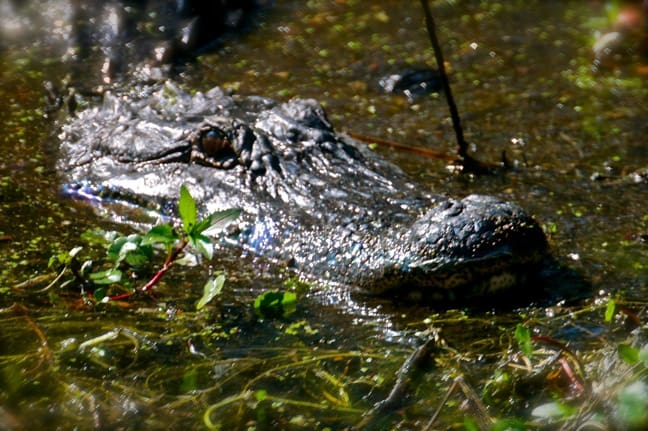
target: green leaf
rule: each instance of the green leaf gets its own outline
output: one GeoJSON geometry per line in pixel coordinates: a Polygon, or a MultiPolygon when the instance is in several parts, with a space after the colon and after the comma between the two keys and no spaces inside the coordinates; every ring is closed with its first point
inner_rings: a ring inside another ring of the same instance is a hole
{"type": "Polygon", "coordinates": [[[241,213],[241,209],[226,209],[228,210],[219,211],[211,214],[200,221],[195,227],[193,231],[195,233],[201,233],[207,236],[215,236],[221,233],[225,227],[238,218],[241,213]]]}
{"type": "Polygon", "coordinates": [[[191,234],[189,238],[191,243],[207,260],[211,260],[213,256],[213,245],[210,238],[200,234],[191,234]]]}
{"type": "Polygon", "coordinates": [[[153,256],[153,250],[151,246],[140,246],[135,249],[125,254],[125,260],[131,267],[136,268],[141,268],[147,265],[150,261],[153,256]]]}
{"type": "Polygon", "coordinates": [[[284,317],[289,315],[296,311],[297,295],[292,292],[286,292],[283,297],[282,302],[284,313],[284,317]]]}
{"type": "Polygon", "coordinates": [[[111,284],[120,282],[122,277],[122,272],[117,269],[113,268],[105,271],[101,271],[89,274],[89,277],[92,282],[96,284],[111,284]]]}
{"type": "Polygon", "coordinates": [[[203,295],[196,305],[196,309],[200,310],[214,298],[220,295],[224,286],[225,278],[225,274],[220,274],[214,279],[210,278],[204,286],[204,290],[203,295]]]}
{"type": "Polygon", "coordinates": [[[126,258],[127,254],[137,249],[139,244],[141,241],[141,236],[137,234],[134,234],[127,237],[121,236],[116,238],[109,247],[107,251],[107,258],[115,263],[116,265],[126,258]]]}
{"type": "Polygon", "coordinates": [[[119,263],[121,259],[121,249],[129,240],[125,237],[118,237],[111,243],[107,251],[107,257],[110,261],[115,262],[115,265],[119,263]]]}
{"type": "Polygon", "coordinates": [[[518,324],[516,327],[514,336],[518,343],[520,350],[529,358],[531,358],[533,354],[533,349],[532,347],[530,330],[524,325],[518,324]]]}
{"type": "Polygon", "coordinates": [[[489,431],[526,431],[532,428],[527,423],[522,420],[514,418],[504,418],[496,421],[489,429],[489,431]]]}
{"type": "Polygon", "coordinates": [[[61,255],[63,254],[56,254],[58,255],[53,255],[49,258],[47,267],[50,268],[54,265],[58,263],[64,264],[63,263],[61,260],[61,255]]]}
{"type": "Polygon", "coordinates": [[[480,428],[477,422],[474,418],[469,417],[465,417],[463,425],[464,425],[464,430],[467,431],[480,431],[480,428]]]}
{"type": "Polygon", "coordinates": [[[297,335],[301,333],[308,335],[316,335],[319,331],[311,327],[306,320],[300,320],[302,321],[294,322],[287,326],[284,332],[288,335],[297,335]]]}
{"type": "Polygon", "coordinates": [[[267,318],[275,318],[286,317],[296,311],[296,305],[297,295],[291,292],[286,292],[268,291],[257,297],[254,303],[255,311],[260,315],[267,318]]]}
{"type": "Polygon", "coordinates": [[[640,350],[638,354],[638,360],[642,362],[645,367],[648,367],[648,344],[645,344],[640,350]]]}
{"type": "Polygon", "coordinates": [[[617,348],[618,353],[622,360],[628,364],[633,365],[639,361],[639,350],[627,344],[620,344],[617,348]]]}
{"type": "Polygon", "coordinates": [[[266,399],[267,395],[267,391],[263,389],[256,391],[255,396],[256,400],[260,402],[266,399]]]}
{"type": "Polygon", "coordinates": [[[616,307],[614,299],[610,298],[607,305],[605,312],[605,322],[609,323],[610,322],[611,322],[614,316],[616,309],[616,307]]]}
{"type": "Polygon", "coordinates": [[[190,368],[184,373],[182,381],[180,386],[180,390],[184,393],[188,393],[198,389],[198,379],[199,375],[196,368],[190,368]]]}
{"type": "Polygon", "coordinates": [[[103,288],[98,288],[93,292],[93,296],[96,301],[101,302],[106,296],[106,290],[103,288]]]}
{"type": "Polygon", "coordinates": [[[183,255],[174,261],[174,265],[176,265],[188,267],[194,267],[198,265],[198,258],[196,254],[192,253],[184,253],[183,255]]]}
{"type": "Polygon", "coordinates": [[[301,280],[296,276],[288,278],[284,282],[284,286],[286,290],[294,292],[299,297],[300,297],[306,294],[311,290],[312,286],[310,283],[305,282],[301,280]]]}
{"type": "Polygon", "coordinates": [[[140,245],[164,244],[166,246],[171,246],[179,239],[179,235],[177,233],[170,224],[164,224],[153,227],[149,230],[142,239],[140,245]]]}
{"type": "Polygon", "coordinates": [[[543,404],[538,406],[533,409],[531,413],[534,417],[545,419],[560,418],[565,417],[567,412],[564,405],[556,401],[543,404]]]}
{"type": "Polygon", "coordinates": [[[68,252],[61,253],[51,256],[48,262],[48,268],[50,268],[57,263],[64,266],[69,265],[76,256],[83,248],[79,246],[72,249],[68,252]]]}
{"type": "Polygon", "coordinates": [[[117,267],[122,261],[126,261],[131,267],[141,267],[148,264],[153,255],[153,250],[151,246],[147,245],[141,246],[142,238],[140,234],[133,234],[126,237],[119,237],[115,239],[108,249],[107,254],[108,259],[114,262],[117,267]]]}
{"type": "Polygon", "coordinates": [[[647,429],[648,425],[648,384],[643,381],[639,380],[621,389],[618,395],[618,402],[617,415],[624,426],[620,426],[619,429],[647,429]]]}
{"type": "Polygon", "coordinates": [[[182,185],[180,190],[179,209],[179,214],[182,221],[184,230],[186,234],[191,234],[196,223],[197,217],[197,212],[196,205],[195,201],[189,192],[185,185],[182,185]]]}

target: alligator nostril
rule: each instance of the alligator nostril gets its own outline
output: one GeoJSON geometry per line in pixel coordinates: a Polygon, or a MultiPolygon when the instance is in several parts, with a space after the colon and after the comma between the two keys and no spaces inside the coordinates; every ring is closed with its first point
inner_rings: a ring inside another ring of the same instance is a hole
{"type": "Polygon", "coordinates": [[[213,158],[220,158],[230,156],[233,150],[231,141],[223,131],[213,128],[205,132],[201,135],[199,143],[201,151],[206,155],[213,158]]]}

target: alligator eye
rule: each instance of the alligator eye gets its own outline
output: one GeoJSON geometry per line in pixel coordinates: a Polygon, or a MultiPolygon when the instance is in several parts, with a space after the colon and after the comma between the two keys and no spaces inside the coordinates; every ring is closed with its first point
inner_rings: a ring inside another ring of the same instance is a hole
{"type": "Polygon", "coordinates": [[[220,158],[230,156],[233,150],[231,142],[225,133],[217,129],[210,129],[202,134],[199,142],[201,151],[207,156],[214,158],[220,158]]]}

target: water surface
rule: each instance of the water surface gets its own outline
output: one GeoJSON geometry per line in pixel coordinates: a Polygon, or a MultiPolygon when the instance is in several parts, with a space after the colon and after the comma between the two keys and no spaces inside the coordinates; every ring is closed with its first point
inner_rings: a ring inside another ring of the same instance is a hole
{"type": "MultiPolygon", "coordinates": [[[[421,430],[459,370],[486,380],[499,353],[506,348],[516,323],[536,322],[536,330],[584,348],[603,330],[596,314],[586,313],[572,318],[559,300],[514,310],[445,310],[423,305],[411,307],[370,300],[351,301],[333,291],[302,299],[294,316],[278,321],[259,321],[250,304],[264,290],[278,288],[288,276],[281,267],[225,248],[210,265],[177,271],[158,289],[159,302],[142,302],[130,307],[81,308],[75,292],[55,293],[11,286],[48,272],[48,257],[80,244],[79,234],[91,227],[129,231],[85,204],[61,198],[55,166],[57,147],[56,130],[64,115],[44,116],[44,79],[90,88],[101,83],[95,69],[86,70],[66,56],[68,35],[60,2],[44,2],[42,22],[33,17],[4,28],[0,49],[0,218],[0,308],[21,304],[25,309],[4,309],[0,317],[2,336],[0,420],[30,428],[55,423],[62,427],[101,428],[108,423],[132,427],[200,428],[208,406],[239,396],[214,413],[231,427],[340,429],[358,422],[363,411],[388,394],[394,373],[426,331],[434,327],[454,350],[466,352],[466,369],[455,363],[425,374],[408,410],[385,418],[390,423],[421,430]],[[208,273],[226,268],[229,287],[220,308],[207,313],[193,312],[208,273]],[[248,389],[303,402],[256,405],[260,398],[243,396],[248,389]],[[107,334],[115,337],[81,350],[80,343],[107,334]],[[305,401],[333,405],[329,410],[306,405],[305,401]],[[294,365],[311,357],[316,368],[294,365]]],[[[447,171],[445,162],[378,147],[377,151],[404,168],[423,187],[457,197],[478,192],[513,200],[534,214],[548,234],[555,259],[592,282],[576,304],[594,304],[610,296],[645,304],[648,268],[646,184],[602,183],[590,179],[595,172],[616,177],[648,165],[648,107],[645,80],[629,67],[615,72],[593,70],[590,47],[596,30],[606,25],[605,10],[594,2],[515,1],[509,2],[435,1],[434,12],[471,152],[483,161],[499,162],[503,151],[515,169],[492,176],[458,176],[447,171]]],[[[336,129],[448,153],[454,152],[454,136],[442,94],[414,100],[379,92],[378,78],[405,65],[434,65],[418,1],[340,1],[278,2],[260,13],[249,30],[226,38],[221,50],[200,56],[176,77],[185,87],[206,90],[218,84],[244,95],[258,94],[285,101],[294,96],[315,98],[324,104],[336,129]]],[[[450,407],[441,418],[446,425],[461,423],[464,413],[450,407]]],[[[503,406],[493,416],[510,414],[503,406]]]]}

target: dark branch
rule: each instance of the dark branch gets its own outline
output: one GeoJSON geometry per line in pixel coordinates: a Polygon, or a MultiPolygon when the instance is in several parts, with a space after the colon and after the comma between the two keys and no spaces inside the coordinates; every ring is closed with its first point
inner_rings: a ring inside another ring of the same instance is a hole
{"type": "Polygon", "coordinates": [[[487,167],[474,159],[468,153],[468,145],[464,137],[459,114],[454,100],[446,71],[442,50],[436,35],[436,27],[427,0],[420,0],[424,11],[427,30],[433,49],[440,76],[450,113],[458,145],[457,151],[458,161],[462,166],[464,171],[475,172],[482,172],[489,169],[487,167]]]}

